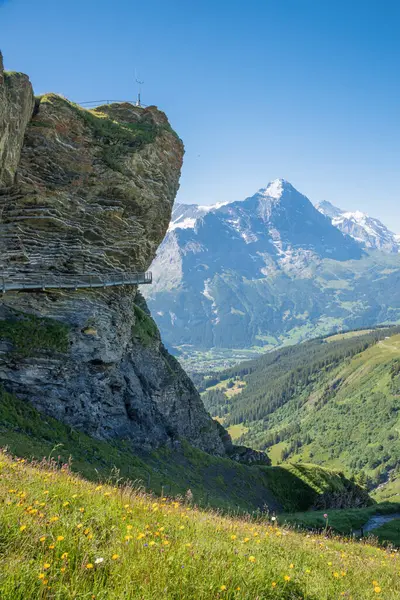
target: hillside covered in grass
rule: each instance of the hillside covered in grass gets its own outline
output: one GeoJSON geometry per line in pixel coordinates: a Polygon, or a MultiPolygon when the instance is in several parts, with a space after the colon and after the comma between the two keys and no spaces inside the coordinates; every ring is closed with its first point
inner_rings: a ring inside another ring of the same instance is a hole
{"type": "Polygon", "coordinates": [[[268,449],[274,464],[303,461],[344,469],[348,476],[354,475],[375,490],[379,500],[398,500],[400,491],[399,476],[400,438],[400,341],[399,328],[395,327],[366,332],[360,331],[319,339],[272,353],[205,379],[200,385],[207,390],[202,399],[212,415],[221,417],[225,426],[240,426],[239,433],[241,442],[259,449],[268,449]],[[238,390],[235,394],[229,393],[235,379],[238,390]]]}
{"type": "Polygon", "coordinates": [[[185,600],[218,598],[231,599],[330,600],[343,597],[395,600],[400,595],[400,558],[398,554],[381,548],[348,540],[295,532],[268,521],[224,517],[214,512],[203,512],[190,504],[164,497],[157,499],[131,487],[90,483],[72,474],[66,467],[59,471],[49,461],[33,466],[22,459],[14,460],[3,453],[0,457],[0,597],[4,600],[92,598],[112,600],[165,598],[185,600]]]}
{"type": "Polygon", "coordinates": [[[188,491],[197,505],[216,508],[231,512],[264,511],[268,508],[277,511],[290,511],[307,510],[312,507],[368,505],[370,500],[365,490],[347,479],[340,473],[313,465],[287,465],[280,467],[245,466],[230,459],[213,456],[191,446],[184,439],[172,449],[164,446],[152,452],[135,453],[127,441],[119,440],[106,442],[92,438],[50,417],[41,415],[36,409],[25,402],[5,392],[0,389],[0,446],[21,457],[41,460],[45,457],[54,459],[57,464],[69,463],[72,470],[91,480],[116,480],[135,481],[147,490],[159,495],[186,495],[188,491]]]}

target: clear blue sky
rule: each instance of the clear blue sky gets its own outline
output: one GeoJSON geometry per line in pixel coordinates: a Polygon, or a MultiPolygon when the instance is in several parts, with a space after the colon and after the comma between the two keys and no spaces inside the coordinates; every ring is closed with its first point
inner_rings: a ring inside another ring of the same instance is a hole
{"type": "Polygon", "coordinates": [[[29,73],[36,92],[55,91],[76,101],[135,97],[134,70],[144,79],[143,101],[163,108],[186,145],[186,152],[179,201],[205,203],[242,199],[277,177],[284,177],[315,202],[325,198],[345,208],[366,210],[400,232],[400,2],[396,0],[145,0],[0,0],[0,42],[7,68],[29,73]]]}

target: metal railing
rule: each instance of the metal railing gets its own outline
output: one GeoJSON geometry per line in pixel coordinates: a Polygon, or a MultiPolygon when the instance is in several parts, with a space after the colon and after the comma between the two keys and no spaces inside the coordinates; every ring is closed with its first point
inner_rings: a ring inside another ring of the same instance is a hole
{"type": "Polygon", "coordinates": [[[147,108],[148,105],[147,105],[140,103],[139,105],[137,99],[133,100],[99,100],[85,101],[77,102],[75,103],[81,106],[95,107],[108,104],[119,103],[129,103],[137,107],[142,108],[147,108]]]}
{"type": "Polygon", "coordinates": [[[0,292],[30,290],[65,289],[98,288],[102,288],[118,286],[152,284],[152,272],[134,273],[128,273],[116,272],[101,274],[95,273],[70,275],[66,274],[42,275],[33,273],[24,275],[20,274],[6,274],[0,275],[0,292]]]}

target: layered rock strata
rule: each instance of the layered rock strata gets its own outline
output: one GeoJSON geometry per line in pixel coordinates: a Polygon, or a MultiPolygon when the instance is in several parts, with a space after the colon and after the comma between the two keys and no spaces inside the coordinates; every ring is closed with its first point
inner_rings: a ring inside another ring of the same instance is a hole
{"type": "MultiPolygon", "coordinates": [[[[184,146],[171,128],[165,115],[155,107],[143,108],[126,103],[114,104],[87,111],[59,96],[51,94],[34,99],[28,78],[19,74],[7,74],[0,68],[0,268],[4,277],[40,277],[44,275],[145,271],[149,266],[166,232],[178,186],[184,146]]],[[[93,290],[61,290],[5,293],[0,300],[0,384],[47,414],[100,439],[126,438],[135,448],[147,450],[185,438],[194,446],[222,456],[232,449],[229,436],[207,413],[195,388],[177,362],[164,348],[158,331],[137,288],[132,286],[93,290]]]]}

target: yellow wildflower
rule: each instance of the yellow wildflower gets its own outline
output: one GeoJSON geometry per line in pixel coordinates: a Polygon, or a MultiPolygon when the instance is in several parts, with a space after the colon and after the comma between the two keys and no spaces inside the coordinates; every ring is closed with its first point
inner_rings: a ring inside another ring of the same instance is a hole
{"type": "Polygon", "coordinates": [[[117,560],[119,558],[119,554],[113,554],[112,556],[112,560],[117,560]]]}
{"type": "Polygon", "coordinates": [[[46,569],[50,568],[51,564],[49,563],[44,563],[43,568],[44,570],[48,570],[46,569]]]}
{"type": "Polygon", "coordinates": [[[22,532],[26,529],[26,525],[22,525],[21,527],[20,525],[20,531],[22,532]]]}
{"type": "Polygon", "coordinates": [[[291,578],[289,577],[291,576],[286,575],[284,576],[284,580],[288,582],[288,580],[289,582],[291,578]]]}
{"type": "Polygon", "coordinates": [[[93,565],[92,563],[88,563],[87,565],[86,563],[86,569],[93,569],[93,565]]]}
{"type": "Polygon", "coordinates": [[[235,535],[231,535],[231,539],[234,540],[238,537],[235,535]]]}
{"type": "Polygon", "coordinates": [[[273,588],[275,588],[277,584],[276,583],[274,580],[271,585],[272,585],[273,588]]]}
{"type": "Polygon", "coordinates": [[[374,589],[374,592],[378,594],[381,592],[381,588],[378,586],[377,585],[374,589]]]}
{"type": "Polygon", "coordinates": [[[220,588],[221,591],[224,591],[228,588],[224,585],[221,585],[220,588]]]}
{"type": "Polygon", "coordinates": [[[63,541],[65,539],[64,536],[61,535],[57,537],[57,541],[63,541]]]}
{"type": "Polygon", "coordinates": [[[253,563],[256,562],[256,558],[254,556],[250,556],[249,559],[249,561],[253,563]]]}
{"type": "Polygon", "coordinates": [[[67,559],[68,555],[68,552],[64,552],[61,556],[61,557],[63,560],[67,559]]]}

